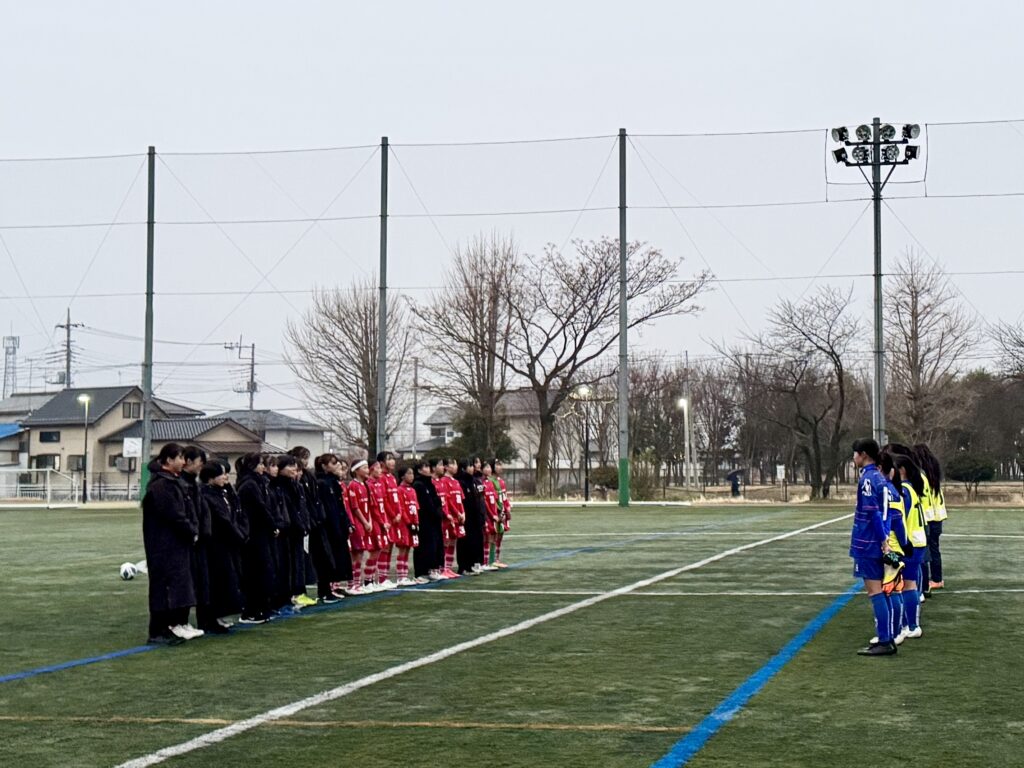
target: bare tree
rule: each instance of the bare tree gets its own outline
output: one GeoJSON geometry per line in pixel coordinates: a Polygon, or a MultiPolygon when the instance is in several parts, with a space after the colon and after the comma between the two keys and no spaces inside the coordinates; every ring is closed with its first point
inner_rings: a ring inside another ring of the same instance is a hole
{"type": "MultiPolygon", "coordinates": [[[[573,254],[564,254],[550,245],[541,256],[526,256],[515,265],[506,284],[511,322],[508,348],[499,355],[510,370],[526,379],[537,400],[540,424],[537,453],[537,487],[547,487],[555,419],[580,371],[607,352],[618,339],[619,242],[606,237],[598,241],[575,241],[573,254]]],[[[659,250],[638,242],[627,243],[628,266],[627,285],[630,329],[660,317],[697,312],[693,299],[706,288],[710,274],[703,271],[690,280],[676,280],[679,261],[666,258],[659,250]]]]}
{"type": "Polygon", "coordinates": [[[773,423],[789,429],[807,466],[812,498],[828,497],[839,467],[846,454],[843,442],[850,431],[846,411],[851,391],[856,389],[845,363],[857,333],[857,322],[846,313],[852,292],[825,287],[799,304],[785,299],[769,312],[769,332],[748,339],[758,350],[755,355],[739,348],[729,352],[730,362],[738,377],[744,381],[743,409],[748,417],[773,423]]]}
{"type": "Polygon", "coordinates": [[[740,424],[739,413],[736,403],[738,396],[736,381],[723,361],[703,361],[695,364],[691,372],[691,379],[693,386],[693,414],[696,438],[703,443],[702,447],[705,458],[705,473],[714,484],[718,482],[718,469],[737,436],[740,424]]]}
{"type": "Polygon", "coordinates": [[[919,252],[908,249],[897,263],[886,290],[885,344],[889,359],[888,371],[892,406],[888,409],[889,421],[906,442],[930,442],[937,431],[950,426],[962,404],[958,400],[958,389],[950,385],[961,370],[963,357],[977,341],[977,320],[963,306],[948,278],[937,265],[927,264],[919,252]]]}
{"type": "MultiPolygon", "coordinates": [[[[367,448],[371,454],[382,448],[376,445],[377,397],[378,301],[377,286],[364,280],[344,289],[338,288],[319,290],[314,294],[312,305],[298,321],[289,320],[286,331],[288,365],[298,379],[304,396],[311,410],[325,416],[337,435],[351,444],[367,448]]],[[[405,417],[406,405],[403,389],[399,387],[408,358],[411,337],[409,315],[404,302],[388,302],[387,326],[389,357],[386,400],[387,416],[386,432],[389,437],[405,417]]]]}
{"type": "Polygon", "coordinates": [[[511,322],[510,294],[505,282],[515,273],[518,260],[517,248],[513,239],[492,233],[489,237],[477,236],[467,247],[456,249],[453,267],[442,288],[428,304],[412,307],[422,332],[440,342],[431,345],[431,354],[423,362],[440,384],[436,392],[453,404],[463,405],[467,400],[478,409],[487,445],[485,453],[493,454],[496,428],[502,417],[498,405],[508,388],[509,370],[503,361],[507,355],[511,322]]]}

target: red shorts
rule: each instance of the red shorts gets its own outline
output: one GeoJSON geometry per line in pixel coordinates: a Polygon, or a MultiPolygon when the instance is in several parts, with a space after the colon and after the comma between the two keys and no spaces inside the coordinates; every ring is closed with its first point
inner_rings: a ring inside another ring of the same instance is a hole
{"type": "Polygon", "coordinates": [[[370,539],[373,538],[366,535],[361,525],[355,521],[349,534],[348,542],[350,550],[356,552],[370,551],[372,548],[370,539]]]}
{"type": "Polygon", "coordinates": [[[412,548],[418,546],[418,534],[413,534],[409,525],[403,522],[392,527],[393,540],[395,545],[401,548],[412,548]]]}
{"type": "Polygon", "coordinates": [[[451,521],[446,518],[442,523],[442,532],[444,543],[451,543],[459,539],[464,538],[466,534],[464,525],[454,521],[451,521]]]}

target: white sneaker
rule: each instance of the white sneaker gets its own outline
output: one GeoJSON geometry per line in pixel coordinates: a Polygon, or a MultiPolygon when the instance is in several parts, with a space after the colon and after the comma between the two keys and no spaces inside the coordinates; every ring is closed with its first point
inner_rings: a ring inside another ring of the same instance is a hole
{"type": "Polygon", "coordinates": [[[495,571],[499,569],[496,566],[489,564],[482,566],[482,570],[485,571],[495,571]]]}
{"type": "Polygon", "coordinates": [[[907,634],[907,628],[903,628],[894,638],[895,645],[899,646],[905,641],[907,634]]]}
{"type": "Polygon", "coordinates": [[[479,574],[483,572],[484,569],[482,565],[477,563],[471,567],[471,572],[475,574],[479,574]]]}
{"type": "Polygon", "coordinates": [[[375,581],[370,583],[364,583],[361,587],[362,594],[370,594],[374,593],[378,591],[378,586],[375,581]]]}
{"type": "Polygon", "coordinates": [[[169,628],[170,632],[176,637],[182,640],[188,640],[192,639],[193,635],[185,629],[184,625],[177,625],[169,628]]]}
{"type": "Polygon", "coordinates": [[[364,594],[362,587],[358,586],[352,587],[347,587],[343,590],[346,595],[351,596],[356,596],[364,594]]]}
{"type": "Polygon", "coordinates": [[[416,586],[419,584],[414,578],[404,577],[397,582],[397,586],[402,587],[412,586],[416,586]]]}
{"type": "Polygon", "coordinates": [[[415,578],[416,584],[421,585],[426,584],[430,582],[429,578],[425,576],[420,576],[415,578]]]}
{"type": "Polygon", "coordinates": [[[916,639],[922,637],[923,633],[922,627],[920,625],[915,629],[907,631],[906,637],[916,639]]]}
{"type": "Polygon", "coordinates": [[[919,604],[923,604],[926,600],[926,597],[923,592],[919,592],[919,604]]]}
{"type": "Polygon", "coordinates": [[[190,624],[187,624],[182,626],[186,632],[191,633],[191,639],[200,637],[205,634],[204,630],[199,629],[191,626],[190,624]]]}
{"type": "Polygon", "coordinates": [[[377,589],[380,591],[384,591],[396,589],[399,586],[389,578],[384,581],[377,584],[377,589]]]}
{"type": "Polygon", "coordinates": [[[447,578],[438,572],[434,571],[429,573],[427,578],[429,582],[437,582],[445,580],[447,578]]]}
{"type": "Polygon", "coordinates": [[[234,622],[227,620],[223,618],[219,618],[215,621],[221,626],[225,628],[230,628],[234,626],[234,622]]]}

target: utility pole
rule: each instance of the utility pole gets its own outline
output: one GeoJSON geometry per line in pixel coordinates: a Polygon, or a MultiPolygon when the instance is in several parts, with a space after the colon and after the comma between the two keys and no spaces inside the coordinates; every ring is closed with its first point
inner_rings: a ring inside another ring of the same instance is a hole
{"type": "Polygon", "coordinates": [[[143,499],[149,480],[149,465],[152,446],[153,391],[153,348],[154,314],[153,300],[154,296],[154,249],[155,227],[155,147],[149,146],[148,151],[147,233],[146,258],[145,332],[144,347],[144,357],[142,369],[143,411],[143,431],[141,453],[139,460],[140,471],[139,498],[143,499]]]}
{"type": "Polygon", "coordinates": [[[856,141],[851,140],[849,128],[841,127],[832,129],[831,138],[842,146],[831,151],[836,164],[858,168],[871,189],[874,219],[874,259],[873,263],[874,293],[874,368],[872,402],[872,427],[874,439],[881,445],[887,442],[885,419],[885,392],[881,231],[881,213],[882,191],[898,165],[906,165],[919,157],[921,147],[908,143],[920,136],[920,127],[916,124],[903,125],[901,138],[897,140],[895,126],[881,123],[880,118],[874,117],[871,125],[863,124],[854,129],[856,141]],[[882,166],[889,167],[888,174],[882,179],[882,166]],[[870,181],[863,170],[870,166],[871,176],[870,181]],[[848,154],[847,148],[853,148],[848,154]]]}
{"type": "Polygon", "coordinates": [[[419,384],[418,380],[419,358],[413,358],[414,368],[413,397],[413,414],[412,437],[412,449],[413,459],[418,458],[417,453],[417,436],[418,414],[418,394],[419,384]]]}
{"type": "MultiPolygon", "coordinates": [[[[249,347],[249,378],[247,384],[239,389],[233,390],[240,393],[247,392],[249,397],[249,405],[248,409],[251,413],[254,409],[254,395],[258,390],[258,386],[255,379],[255,350],[256,346],[254,342],[249,347]]],[[[242,336],[240,336],[238,343],[225,343],[224,348],[230,350],[237,350],[239,359],[244,361],[243,350],[245,347],[242,342],[242,336]]]]}
{"type": "Polygon", "coordinates": [[[381,138],[381,170],[380,231],[379,298],[378,331],[377,389],[376,452],[383,451],[386,436],[387,378],[386,365],[387,353],[387,241],[388,195],[388,170],[389,150],[388,137],[381,138]]]}
{"type": "Polygon", "coordinates": [[[619,507],[629,507],[630,497],[628,386],[628,315],[627,298],[628,294],[627,273],[626,154],[627,130],[622,128],[619,132],[619,254],[620,260],[619,283],[619,344],[618,401],[619,507]]]}
{"type": "Polygon", "coordinates": [[[690,411],[692,407],[692,401],[689,376],[688,351],[685,351],[685,376],[683,386],[683,396],[685,404],[683,409],[684,415],[684,486],[689,490],[691,483],[691,475],[693,471],[692,457],[693,445],[692,439],[690,411]]]}
{"type": "Polygon", "coordinates": [[[73,328],[85,327],[83,323],[71,323],[70,308],[68,306],[66,322],[63,324],[57,324],[55,327],[59,329],[64,329],[66,333],[65,350],[65,370],[64,389],[70,389],[72,385],[71,380],[72,350],[72,341],[71,336],[73,328]]]}

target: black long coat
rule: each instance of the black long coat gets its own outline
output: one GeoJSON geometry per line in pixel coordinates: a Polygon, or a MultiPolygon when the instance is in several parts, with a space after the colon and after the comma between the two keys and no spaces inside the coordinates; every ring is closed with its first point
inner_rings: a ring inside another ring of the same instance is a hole
{"type": "Polygon", "coordinates": [[[265,610],[268,599],[275,593],[278,564],[277,539],[273,532],[282,530],[276,507],[271,500],[268,486],[259,475],[252,473],[242,478],[239,483],[238,494],[242,514],[249,526],[249,538],[243,550],[243,587],[249,604],[245,608],[254,612],[265,610]]]}
{"type": "Polygon", "coordinates": [[[344,507],[343,490],[338,476],[322,473],[316,476],[318,496],[325,518],[324,527],[334,560],[336,580],[345,581],[351,578],[351,562],[348,541],[350,521],[344,507]]]}
{"type": "Polygon", "coordinates": [[[457,558],[460,572],[468,570],[475,564],[482,564],[484,540],[483,532],[485,516],[482,481],[480,477],[461,471],[456,474],[456,478],[461,486],[466,517],[465,524],[466,536],[457,542],[457,558]]]}
{"type": "Polygon", "coordinates": [[[153,474],[142,503],[143,513],[143,536],[149,574],[149,607],[152,612],[164,612],[194,606],[196,602],[191,566],[192,552],[199,529],[186,502],[185,486],[179,477],[160,469],[153,474]]]}
{"type": "Polygon", "coordinates": [[[198,480],[197,476],[188,472],[182,472],[181,476],[186,496],[186,504],[192,511],[191,513],[198,526],[199,538],[192,552],[192,562],[193,580],[197,605],[202,606],[209,605],[211,600],[208,566],[207,550],[212,534],[212,528],[209,514],[202,502],[198,480]]]}
{"type": "Polygon", "coordinates": [[[226,489],[207,484],[201,487],[201,498],[211,522],[212,534],[207,547],[207,558],[210,588],[210,602],[214,615],[218,617],[239,613],[242,609],[241,579],[242,571],[241,552],[247,537],[237,509],[232,506],[230,497],[226,489]]]}
{"type": "Polygon", "coordinates": [[[442,505],[432,478],[418,473],[413,482],[419,507],[420,533],[420,544],[414,555],[414,571],[417,576],[425,576],[429,571],[442,568],[444,555],[442,533],[442,505]]]}

